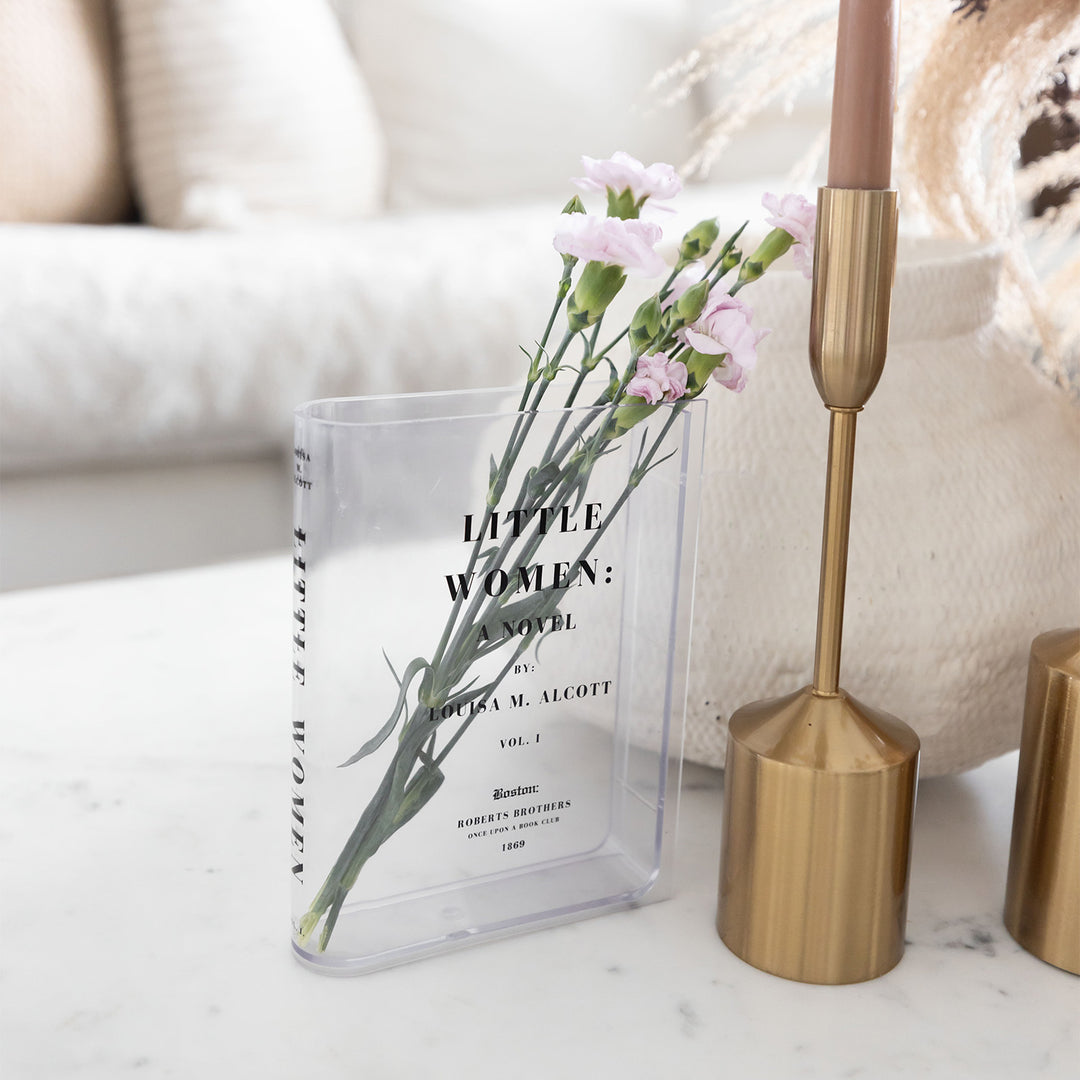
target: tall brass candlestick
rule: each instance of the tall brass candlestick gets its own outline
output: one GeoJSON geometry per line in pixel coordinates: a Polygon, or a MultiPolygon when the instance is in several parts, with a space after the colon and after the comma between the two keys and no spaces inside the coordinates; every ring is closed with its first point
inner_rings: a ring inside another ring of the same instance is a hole
{"type": "Polygon", "coordinates": [[[889,189],[899,13],[898,0],[841,0],[828,181],[819,194],[810,345],[812,375],[831,418],[813,684],[788,696],[743,707],[731,717],[725,776],[725,801],[717,925],[724,942],[745,961],[780,976],[815,983],[852,983],[882,975],[899,961],[903,951],[912,818],[919,746],[917,735],[898,719],[857,702],[839,686],[842,630],[857,416],[877,385],[885,362],[897,233],[896,194],[889,189]]]}
{"type": "Polygon", "coordinates": [[[878,383],[885,359],[896,242],[896,199],[894,191],[826,187],[819,192],[810,351],[813,377],[831,418],[813,684],[788,696],[745,706],[731,717],[725,776],[725,802],[717,927],[728,948],[754,966],[787,978],[816,983],[849,983],[876,977],[896,965],[903,952],[912,817],[919,745],[915,732],[894,717],[861,704],[838,686],[857,415],[878,383]]]}

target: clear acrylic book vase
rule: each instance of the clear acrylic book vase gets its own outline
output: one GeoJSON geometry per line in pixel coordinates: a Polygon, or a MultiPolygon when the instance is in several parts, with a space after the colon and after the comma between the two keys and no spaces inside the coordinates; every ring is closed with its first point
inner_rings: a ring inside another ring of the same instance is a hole
{"type": "Polygon", "coordinates": [[[313,401],[297,410],[294,473],[294,706],[291,760],[293,943],[298,959],[326,973],[359,973],[474,942],[662,898],[668,893],[677,813],[705,402],[662,406],[630,427],[607,406],[517,412],[517,392],[483,391],[313,401]]]}

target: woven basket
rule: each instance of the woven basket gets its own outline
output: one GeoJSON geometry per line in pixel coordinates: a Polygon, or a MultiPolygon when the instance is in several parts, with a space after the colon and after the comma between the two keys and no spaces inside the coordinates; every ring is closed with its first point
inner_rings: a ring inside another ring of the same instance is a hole
{"type": "MultiPolygon", "coordinates": [[[[921,736],[923,776],[961,771],[1018,746],[1029,643],[1041,631],[1076,623],[1080,606],[1080,410],[1034,372],[1024,348],[994,321],[1000,258],[995,249],[941,241],[918,241],[902,247],[895,289],[890,352],[881,383],[859,420],[853,501],[841,685],[855,697],[907,720],[921,736]]],[[[811,681],[829,417],[813,387],[807,359],[809,284],[797,272],[781,273],[765,277],[754,290],[755,325],[774,327],[744,395],[712,394],[708,426],[685,754],[708,765],[723,765],[728,717],[740,705],[792,691],[811,681]]]]}

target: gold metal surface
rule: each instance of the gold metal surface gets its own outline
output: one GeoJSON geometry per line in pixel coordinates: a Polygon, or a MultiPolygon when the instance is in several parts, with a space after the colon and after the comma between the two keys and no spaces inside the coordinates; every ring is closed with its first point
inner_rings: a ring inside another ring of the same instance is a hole
{"type": "Polygon", "coordinates": [[[1080,628],[1051,631],[1036,638],[1031,649],[1020,754],[1005,908],[1005,926],[1021,946],[1047,962],[1080,976],[1080,628]]]}
{"type": "Polygon", "coordinates": [[[732,715],[725,770],[725,800],[717,928],[727,946],[748,963],[785,978],[817,983],[850,983],[877,977],[896,965],[903,953],[912,820],[919,747],[916,733],[896,718],[861,704],[838,687],[857,415],[879,381],[885,358],[896,245],[895,192],[824,188],[820,190],[810,349],[814,380],[831,416],[813,685],[786,697],[747,705],[732,715]]]}
{"type": "Polygon", "coordinates": [[[838,693],[849,532],[857,411],[832,410],[831,414],[818,607],[817,635],[813,688],[822,694],[838,693]]]}
{"type": "Polygon", "coordinates": [[[813,983],[850,983],[877,977],[896,965],[903,953],[912,815],[919,743],[911,729],[890,715],[866,707],[843,692],[825,698],[808,687],[786,697],[747,705],[732,716],[725,774],[725,798],[717,929],[728,947],[748,963],[782,977],[813,983]]]}
{"type": "Polygon", "coordinates": [[[861,409],[879,382],[886,356],[896,253],[898,216],[895,191],[829,188],[819,188],[810,338],[811,369],[820,397],[830,408],[861,409]]]}

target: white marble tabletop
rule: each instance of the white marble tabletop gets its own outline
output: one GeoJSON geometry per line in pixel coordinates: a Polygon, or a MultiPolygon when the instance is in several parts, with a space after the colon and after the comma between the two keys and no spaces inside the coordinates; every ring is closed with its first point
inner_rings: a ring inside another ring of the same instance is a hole
{"type": "Polygon", "coordinates": [[[765,975],[733,957],[713,928],[722,776],[697,766],[687,767],[673,900],[487,944],[353,979],[327,979],[296,964],[289,945],[287,772],[290,695],[290,577],[287,559],[275,559],[6,595],[0,599],[3,776],[0,1075],[6,1080],[70,1077],[412,1078],[417,1077],[815,1077],[1068,1078],[1080,1077],[1080,980],[1027,955],[1005,932],[1001,919],[1016,760],[1013,754],[963,776],[927,781],[919,789],[906,956],[896,970],[873,982],[845,987],[805,986],[765,975]]]}

